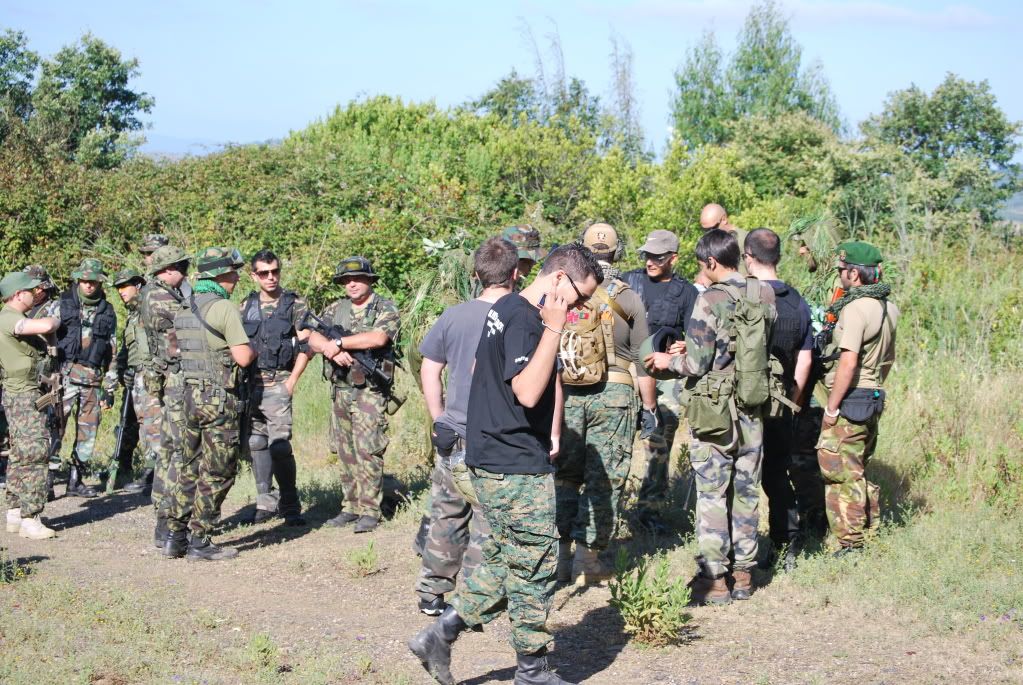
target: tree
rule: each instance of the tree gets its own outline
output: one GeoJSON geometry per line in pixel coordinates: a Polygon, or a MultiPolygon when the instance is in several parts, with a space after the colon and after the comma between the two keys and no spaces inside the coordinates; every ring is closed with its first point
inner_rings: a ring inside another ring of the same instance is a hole
{"type": "Polygon", "coordinates": [[[788,23],[773,0],[767,0],[751,9],[738,40],[738,47],[726,66],[713,34],[709,33],[689,52],[684,63],[675,74],[676,90],[672,108],[674,127],[679,140],[689,148],[729,141],[729,124],[748,116],[776,117],[790,112],[804,112],[836,132],[842,129],[837,103],[818,63],[802,69],[802,50],[791,34],[788,23]]]}
{"type": "Polygon", "coordinates": [[[27,39],[24,33],[7,29],[0,38],[0,143],[4,140],[9,127],[15,120],[26,121],[32,110],[31,99],[34,79],[39,62],[39,56],[28,49],[27,39]]]}
{"type": "Polygon", "coordinates": [[[971,82],[949,73],[930,96],[915,85],[890,95],[882,113],[867,120],[861,127],[868,147],[890,144],[916,162],[931,178],[945,181],[955,188],[949,202],[965,211],[977,211],[985,221],[993,220],[1001,203],[1022,187],[1020,165],[1011,161],[1019,148],[1020,122],[1011,122],[998,106],[987,81],[971,82]]]}

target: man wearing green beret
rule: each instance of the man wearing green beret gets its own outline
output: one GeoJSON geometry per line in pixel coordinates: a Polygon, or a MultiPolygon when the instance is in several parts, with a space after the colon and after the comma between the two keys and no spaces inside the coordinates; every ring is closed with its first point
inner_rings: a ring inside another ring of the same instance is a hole
{"type": "Polygon", "coordinates": [[[855,241],[840,244],[836,249],[836,269],[845,294],[827,310],[837,322],[826,325],[821,341],[821,353],[826,372],[824,384],[828,392],[821,432],[817,445],[819,463],[824,480],[827,516],[832,533],[840,545],[837,555],[845,555],[862,546],[866,532],[876,527],[880,520],[879,487],[866,479],[866,467],[876,448],[879,420],[884,407],[885,394],[882,386],[895,360],[895,339],[899,309],[889,298],[891,287],[881,282],[882,254],[870,243],[855,241]]]}
{"type": "Polygon", "coordinates": [[[8,533],[18,533],[21,537],[38,540],[54,537],[54,531],[43,524],[40,516],[46,503],[46,463],[50,438],[46,423],[46,410],[38,407],[42,396],[40,389],[40,375],[51,370],[47,366],[48,359],[56,359],[48,354],[46,341],[41,336],[51,336],[58,328],[60,321],[54,318],[29,319],[26,315],[33,305],[33,291],[42,281],[22,272],[11,272],[0,281],[0,295],[5,303],[0,313],[0,372],[4,379],[3,407],[11,423],[11,451],[8,471],[6,529],[8,533]]]}
{"type": "Polygon", "coordinates": [[[62,439],[69,417],[74,417],[76,436],[72,452],[72,462],[66,494],[82,497],[94,497],[99,493],[83,482],[84,472],[92,460],[102,409],[112,406],[113,377],[108,378],[104,389],[104,378],[112,363],[117,318],[112,306],[107,300],[102,286],[107,279],[101,261],[87,257],[71,275],[75,282],[59,298],[57,306],[61,325],[57,332],[57,344],[61,361],[61,373],[64,385],[62,417],[55,432],[51,453],[51,460],[59,456],[62,439]]]}

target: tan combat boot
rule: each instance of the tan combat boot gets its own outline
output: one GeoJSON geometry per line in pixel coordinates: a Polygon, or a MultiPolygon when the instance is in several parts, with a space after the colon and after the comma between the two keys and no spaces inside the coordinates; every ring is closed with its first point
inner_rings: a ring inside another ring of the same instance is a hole
{"type": "Polygon", "coordinates": [[[7,510],[6,519],[6,529],[8,533],[18,533],[20,530],[22,519],[20,511],[20,508],[12,508],[7,510]]]}
{"type": "Polygon", "coordinates": [[[557,581],[563,583],[571,583],[574,557],[572,546],[572,540],[559,540],[558,546],[557,581]]]}
{"type": "Polygon", "coordinates": [[[599,560],[599,551],[578,542],[575,551],[573,568],[576,586],[596,585],[613,577],[613,573],[599,560]]]}
{"type": "Polygon", "coordinates": [[[40,518],[38,516],[31,518],[23,518],[20,527],[19,536],[23,538],[38,540],[52,538],[56,536],[55,530],[49,528],[43,524],[40,518]]]}
{"type": "Polygon", "coordinates": [[[732,575],[733,577],[733,588],[731,594],[731,598],[735,600],[746,600],[750,599],[752,588],[752,576],[749,570],[735,570],[732,575]]]}
{"type": "Polygon", "coordinates": [[[726,575],[711,578],[701,574],[694,579],[692,586],[692,603],[699,605],[708,605],[721,606],[730,604],[732,600],[727,584],[726,575]]]}

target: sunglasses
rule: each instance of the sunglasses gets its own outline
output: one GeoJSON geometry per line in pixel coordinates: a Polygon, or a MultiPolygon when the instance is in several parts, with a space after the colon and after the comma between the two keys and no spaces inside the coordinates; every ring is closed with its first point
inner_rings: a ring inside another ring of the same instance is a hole
{"type": "Polygon", "coordinates": [[[254,273],[258,278],[263,279],[268,278],[272,276],[276,277],[280,275],[280,267],[277,268],[254,271],[254,273]]]}
{"type": "Polygon", "coordinates": [[[670,260],[674,253],[655,254],[647,253],[643,253],[643,259],[646,261],[650,261],[655,263],[659,265],[664,263],[670,260]]]}
{"type": "Polygon", "coordinates": [[[576,305],[580,305],[584,303],[589,300],[589,296],[583,295],[574,282],[574,281],[569,274],[565,271],[565,276],[576,294],[578,298],[576,305]]]}

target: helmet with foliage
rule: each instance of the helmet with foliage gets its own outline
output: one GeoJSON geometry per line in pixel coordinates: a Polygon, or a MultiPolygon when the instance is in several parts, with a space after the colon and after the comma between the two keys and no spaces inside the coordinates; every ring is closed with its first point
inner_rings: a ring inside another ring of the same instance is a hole
{"type": "Polygon", "coordinates": [[[237,270],[244,266],[244,258],[236,248],[218,247],[210,247],[205,249],[197,255],[195,260],[197,272],[196,277],[200,279],[211,278],[237,270]]]}

